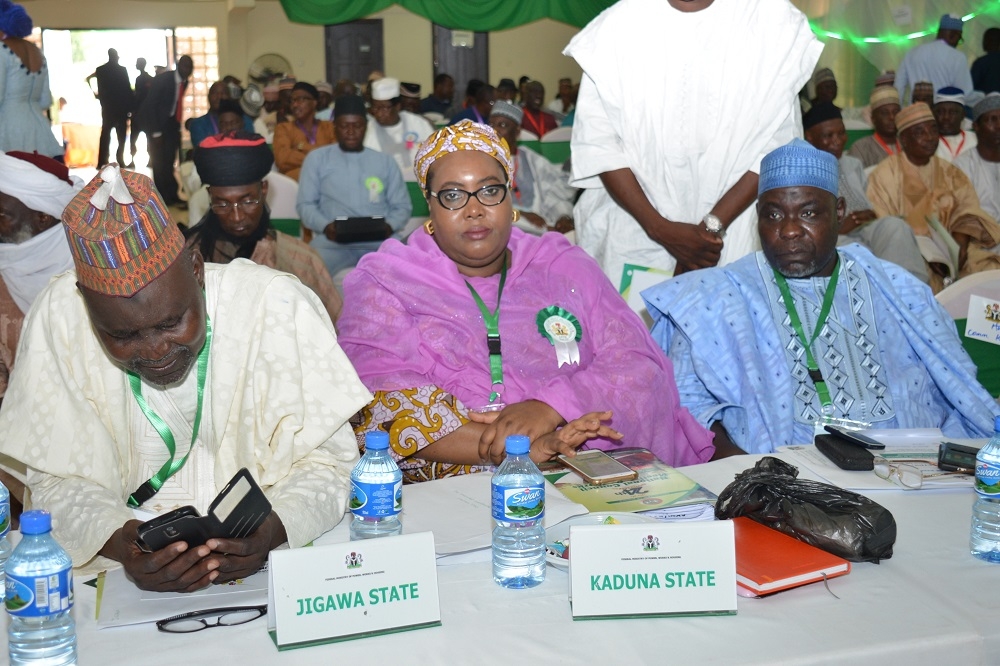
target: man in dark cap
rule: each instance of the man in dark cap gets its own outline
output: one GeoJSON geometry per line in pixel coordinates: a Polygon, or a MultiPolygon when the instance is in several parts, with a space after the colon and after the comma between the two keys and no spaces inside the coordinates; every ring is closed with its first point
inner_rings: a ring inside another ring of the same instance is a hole
{"type": "Polygon", "coordinates": [[[334,112],[337,143],[314,150],[306,158],[302,166],[297,207],[303,225],[315,232],[311,244],[323,258],[330,274],[336,278],[338,272],[353,267],[363,255],[377,250],[383,240],[402,229],[411,215],[412,205],[399,168],[391,157],[364,147],[367,114],[363,98],[355,94],[336,98],[334,112]],[[366,240],[338,239],[336,221],[341,219],[364,228],[366,240]]]}
{"type": "Polygon", "coordinates": [[[866,195],[867,181],[861,161],[844,153],[847,136],[840,109],[827,100],[814,106],[802,117],[806,140],[816,148],[834,156],[839,162],[839,196],[845,200],[846,206],[845,216],[840,225],[838,246],[854,242],[860,243],[881,259],[892,262],[907,270],[920,280],[927,283],[929,279],[927,267],[921,255],[913,232],[904,219],[897,217],[877,217],[866,195]]]}
{"type": "Polygon", "coordinates": [[[296,82],[291,87],[290,105],[292,118],[283,122],[279,122],[274,131],[273,148],[275,163],[280,172],[298,181],[303,163],[307,155],[317,148],[332,144],[335,140],[335,132],[332,122],[317,120],[315,116],[320,92],[308,82],[296,82]]]}
{"type": "Polygon", "coordinates": [[[515,103],[518,95],[518,89],[513,79],[507,78],[502,78],[496,88],[496,97],[497,101],[502,100],[515,103]]]}
{"type": "Polygon", "coordinates": [[[419,84],[407,82],[400,82],[400,107],[402,111],[414,114],[420,114],[420,99],[421,87],[419,84]]]}
{"type": "Polygon", "coordinates": [[[348,418],[371,399],[338,344],[329,316],[314,294],[292,277],[242,260],[223,266],[204,262],[197,251],[189,249],[149,178],[109,165],[67,205],[62,217],[76,269],[58,276],[39,294],[24,324],[17,368],[0,412],[0,441],[4,441],[3,467],[29,486],[27,508],[43,507],[59,517],[53,533],[78,567],[100,570],[119,562],[139,588],[160,591],[191,591],[253,575],[280,543],[303,547],[342,519],[350,490],[349,474],[359,455],[348,418]],[[271,510],[255,532],[244,538],[211,538],[203,544],[176,542],[148,553],[138,545],[139,512],[159,514],[190,504],[205,516],[212,501],[241,468],[247,469],[270,501],[271,510]]]}
{"type": "Polygon", "coordinates": [[[184,232],[187,247],[197,247],[204,259],[213,263],[226,264],[237,258],[244,258],[295,275],[319,296],[334,322],[339,314],[342,302],[322,259],[317,252],[298,239],[271,228],[270,211],[267,203],[268,185],[267,178],[273,164],[272,152],[261,135],[241,132],[230,132],[206,138],[195,151],[194,162],[203,183],[207,184],[210,201],[210,209],[198,223],[184,232]]]}

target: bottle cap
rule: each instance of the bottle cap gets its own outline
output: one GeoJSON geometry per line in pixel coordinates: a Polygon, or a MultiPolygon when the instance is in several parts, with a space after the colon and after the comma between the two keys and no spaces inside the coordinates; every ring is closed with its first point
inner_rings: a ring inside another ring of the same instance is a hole
{"type": "Polygon", "coordinates": [[[507,454],[512,455],[522,455],[527,453],[530,449],[530,439],[524,435],[509,435],[505,441],[505,446],[507,454]]]}
{"type": "Polygon", "coordinates": [[[388,433],[381,431],[370,431],[365,434],[365,444],[366,450],[370,449],[375,450],[384,450],[388,448],[389,442],[388,433]]]}
{"type": "Polygon", "coordinates": [[[43,534],[51,531],[51,514],[43,510],[30,510],[22,513],[20,519],[20,530],[23,535],[30,535],[43,534]]]}

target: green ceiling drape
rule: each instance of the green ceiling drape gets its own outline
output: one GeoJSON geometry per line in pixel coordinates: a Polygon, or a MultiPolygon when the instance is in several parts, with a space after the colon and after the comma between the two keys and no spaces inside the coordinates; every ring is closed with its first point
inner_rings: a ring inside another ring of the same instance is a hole
{"type": "Polygon", "coordinates": [[[544,18],[549,18],[581,28],[616,0],[531,0],[527,2],[515,2],[511,0],[280,0],[284,10],[290,21],[313,24],[338,24],[365,17],[395,4],[447,28],[477,31],[496,31],[512,28],[544,18]]]}

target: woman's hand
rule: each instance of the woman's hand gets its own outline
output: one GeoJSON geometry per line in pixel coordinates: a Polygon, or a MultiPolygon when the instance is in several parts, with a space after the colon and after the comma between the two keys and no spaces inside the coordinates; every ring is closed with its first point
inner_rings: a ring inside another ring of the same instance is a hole
{"type": "Polygon", "coordinates": [[[505,458],[505,442],[507,436],[517,434],[528,436],[532,442],[543,435],[551,433],[565,421],[549,404],[536,400],[529,400],[510,405],[501,410],[498,415],[470,412],[469,419],[475,422],[488,424],[479,441],[479,455],[482,461],[498,464],[505,458]]]}
{"type": "Polygon", "coordinates": [[[558,455],[575,456],[578,447],[590,440],[601,437],[614,440],[620,440],[624,435],[601,422],[612,419],[612,411],[591,412],[569,422],[560,429],[542,436],[532,442],[529,455],[535,463],[547,462],[558,455]]]}

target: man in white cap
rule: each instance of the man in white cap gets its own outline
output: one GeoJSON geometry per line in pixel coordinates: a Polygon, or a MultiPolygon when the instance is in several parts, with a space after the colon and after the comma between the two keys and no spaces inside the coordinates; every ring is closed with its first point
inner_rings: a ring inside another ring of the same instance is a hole
{"type": "Polygon", "coordinates": [[[935,41],[917,46],[906,53],[897,71],[894,84],[899,94],[901,103],[905,105],[907,88],[913,88],[917,82],[931,82],[935,91],[948,86],[953,86],[965,91],[971,91],[973,87],[969,65],[965,55],[957,50],[957,46],[962,38],[963,22],[961,18],[950,14],[944,14],[940,20],[935,41]]]}
{"type": "Polygon", "coordinates": [[[756,249],[752,204],[756,197],[759,162],[766,153],[801,134],[797,94],[809,78],[822,50],[804,15],[788,1],[717,3],[712,0],[622,0],[603,12],[572,39],[564,54],[574,57],[583,70],[572,135],[572,185],[586,189],[574,208],[578,241],[600,264],[614,285],[621,285],[625,263],[679,273],[733,261],[756,249]]]}
{"type": "Polygon", "coordinates": [[[978,141],[975,149],[967,151],[954,160],[954,165],[960,168],[970,179],[979,197],[981,207],[995,219],[1000,220],[1000,92],[991,92],[973,108],[973,126],[978,141]]]}
{"type": "Polygon", "coordinates": [[[66,166],[50,158],[34,154],[12,152],[0,154],[0,400],[5,394],[24,317],[38,294],[53,276],[73,268],[73,259],[59,220],[64,208],[82,186],[82,181],[71,179],[66,166]]]}
{"type": "Polygon", "coordinates": [[[421,144],[434,130],[431,124],[423,117],[410,112],[401,110],[401,85],[398,79],[387,77],[371,82],[372,100],[369,111],[376,122],[369,123],[369,128],[365,136],[364,147],[386,154],[392,157],[399,167],[405,181],[415,183],[414,159],[421,144]]]}
{"type": "Polygon", "coordinates": [[[976,146],[977,138],[973,132],[966,132],[962,127],[965,116],[965,109],[966,97],[963,90],[953,87],[946,87],[936,91],[932,110],[937,123],[940,137],[936,156],[948,162],[952,162],[961,155],[971,150],[976,146]]]}
{"type": "Polygon", "coordinates": [[[316,118],[320,120],[332,120],[332,104],[334,97],[334,88],[328,81],[319,81],[314,85],[320,95],[317,103],[316,118]]]}

